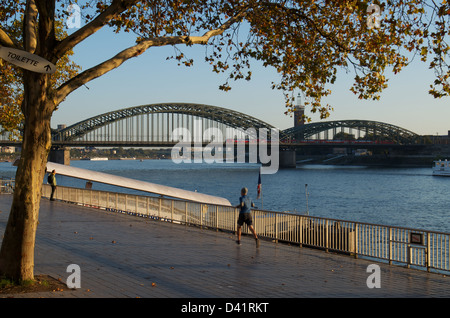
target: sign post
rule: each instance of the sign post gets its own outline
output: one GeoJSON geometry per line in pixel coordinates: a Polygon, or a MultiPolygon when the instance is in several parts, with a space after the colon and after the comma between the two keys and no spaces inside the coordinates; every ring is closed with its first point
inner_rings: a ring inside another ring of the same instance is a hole
{"type": "Polygon", "coordinates": [[[56,71],[56,67],[54,64],[39,56],[22,50],[6,47],[0,47],[0,57],[6,61],[16,65],[20,67],[34,72],[41,73],[51,74],[56,71]]]}

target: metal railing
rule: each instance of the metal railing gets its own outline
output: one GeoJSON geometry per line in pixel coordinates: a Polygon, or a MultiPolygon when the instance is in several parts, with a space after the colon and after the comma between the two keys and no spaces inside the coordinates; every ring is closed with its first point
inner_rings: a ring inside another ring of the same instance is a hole
{"type": "MultiPolygon", "coordinates": [[[[259,236],[267,239],[337,252],[370,259],[381,262],[441,273],[450,273],[450,233],[439,232],[373,224],[270,211],[253,210],[254,227],[259,236]]],[[[73,188],[58,186],[55,196],[56,199],[92,207],[186,225],[193,225],[211,229],[229,231],[236,231],[237,221],[239,211],[235,207],[206,204],[159,197],[155,197],[77,188],[73,188]]],[[[43,197],[49,197],[51,192],[50,185],[43,184],[43,197]]],[[[248,229],[244,226],[243,233],[249,234],[248,229]]]]}
{"type": "Polygon", "coordinates": [[[14,178],[6,177],[0,177],[0,193],[13,193],[15,185],[15,180],[14,178]]]}

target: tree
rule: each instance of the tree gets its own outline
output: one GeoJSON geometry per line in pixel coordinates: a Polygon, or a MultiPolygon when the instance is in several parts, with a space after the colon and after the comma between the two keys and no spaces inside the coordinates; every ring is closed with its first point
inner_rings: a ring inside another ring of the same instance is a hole
{"type": "MultiPolygon", "coordinates": [[[[431,63],[438,73],[434,92],[437,97],[449,94],[448,80],[448,68],[442,59],[449,54],[445,39],[448,34],[448,3],[444,0],[441,5],[430,6],[420,1],[387,1],[371,7],[366,1],[319,1],[195,0],[191,1],[131,0],[70,1],[66,0],[0,0],[0,45],[22,49],[40,56],[57,65],[77,45],[102,28],[109,27],[116,32],[136,33],[136,44],[123,50],[104,62],[72,76],[54,86],[54,75],[36,73],[22,70],[23,95],[21,110],[23,117],[23,136],[22,153],[16,175],[16,188],[9,218],[0,253],[0,274],[16,279],[33,279],[34,248],[42,181],[51,144],[50,121],[52,114],[69,94],[81,86],[120,66],[130,58],[136,57],[155,46],[173,46],[178,53],[172,58],[189,67],[194,62],[182,53],[182,46],[202,45],[206,47],[205,61],[211,64],[213,72],[228,74],[221,89],[230,90],[230,81],[251,78],[251,60],[258,60],[268,67],[274,67],[280,74],[280,82],[273,82],[273,87],[284,91],[289,112],[294,96],[294,90],[301,90],[307,99],[305,104],[325,118],[332,106],[321,104],[321,99],[330,93],[329,85],[335,83],[338,69],[355,71],[355,82],[352,89],[359,98],[376,98],[388,84],[383,72],[390,69],[397,73],[409,62],[403,51],[420,54],[425,61],[430,53],[435,56],[431,63]],[[82,27],[59,40],[56,35],[56,25],[70,16],[69,4],[78,4],[82,15],[82,27]],[[24,16],[21,28],[23,36],[19,43],[7,32],[22,12],[24,16]]],[[[11,76],[10,71],[4,69],[4,76],[11,76]]]]}

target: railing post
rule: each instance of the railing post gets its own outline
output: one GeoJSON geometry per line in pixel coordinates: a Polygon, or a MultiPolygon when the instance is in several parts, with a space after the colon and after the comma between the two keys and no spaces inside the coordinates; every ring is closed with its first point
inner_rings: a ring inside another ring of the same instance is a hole
{"type": "Polygon", "coordinates": [[[328,220],[325,220],[325,248],[326,252],[330,251],[329,250],[329,241],[328,234],[329,236],[328,225],[328,220]]]}
{"type": "Polygon", "coordinates": [[[278,213],[275,213],[275,226],[274,224],[275,228],[275,242],[278,243],[278,213]]]}
{"type": "Polygon", "coordinates": [[[171,223],[173,223],[173,218],[174,206],[174,202],[172,199],[171,204],[171,223]]]}
{"type": "Polygon", "coordinates": [[[410,266],[412,263],[412,248],[410,244],[408,244],[407,247],[407,268],[410,268],[410,266]]]}
{"type": "Polygon", "coordinates": [[[302,247],[303,241],[303,217],[301,216],[297,217],[300,219],[299,226],[299,247],[302,247]]]}
{"type": "Polygon", "coordinates": [[[355,248],[354,252],[354,256],[356,260],[358,257],[357,250],[358,252],[358,243],[359,239],[358,234],[358,225],[359,224],[355,223],[355,237],[354,250],[355,248]]]}
{"type": "Polygon", "coordinates": [[[200,228],[203,229],[203,216],[204,204],[200,204],[200,228]]]}
{"type": "Polygon", "coordinates": [[[187,227],[188,222],[187,211],[188,202],[186,200],[185,205],[185,224],[187,227]]]}
{"type": "Polygon", "coordinates": [[[428,272],[430,272],[431,264],[431,247],[430,232],[427,232],[426,238],[427,242],[426,253],[426,267],[428,272]]]}
{"type": "Polygon", "coordinates": [[[135,199],[135,212],[137,216],[138,214],[138,197],[136,194],[135,199]]]}
{"type": "Polygon", "coordinates": [[[216,231],[218,231],[219,227],[219,208],[220,207],[216,206],[216,219],[215,217],[216,221],[216,231]]]}
{"type": "Polygon", "coordinates": [[[162,204],[162,200],[160,196],[159,200],[159,204],[158,217],[159,221],[161,218],[161,214],[162,204]]]}
{"type": "Polygon", "coordinates": [[[392,229],[393,228],[389,227],[389,238],[388,236],[389,242],[388,241],[389,246],[389,250],[388,254],[389,253],[388,257],[389,265],[393,264],[392,263],[392,229]]]}

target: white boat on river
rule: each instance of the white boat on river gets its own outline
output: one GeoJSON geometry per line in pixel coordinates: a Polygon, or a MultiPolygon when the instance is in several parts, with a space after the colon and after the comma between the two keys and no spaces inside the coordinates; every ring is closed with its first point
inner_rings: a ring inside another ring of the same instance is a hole
{"type": "Polygon", "coordinates": [[[444,161],[440,160],[438,161],[434,161],[433,170],[432,174],[435,176],[450,176],[450,160],[449,162],[446,158],[444,161]]]}

